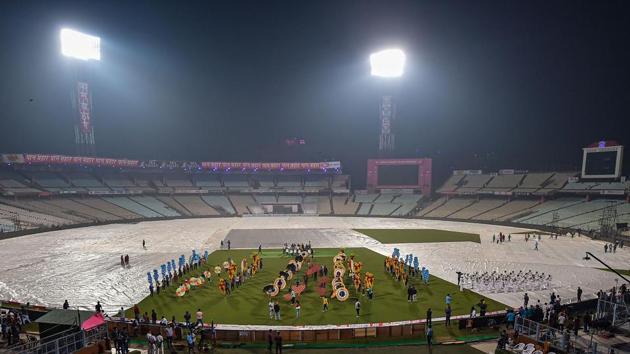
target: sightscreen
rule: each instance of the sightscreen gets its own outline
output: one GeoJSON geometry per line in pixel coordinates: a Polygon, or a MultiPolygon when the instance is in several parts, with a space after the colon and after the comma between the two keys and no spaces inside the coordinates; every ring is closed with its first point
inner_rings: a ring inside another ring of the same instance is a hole
{"type": "Polygon", "coordinates": [[[605,151],[601,152],[589,152],[586,154],[584,171],[586,175],[614,175],[616,171],[617,163],[617,157],[618,151],[605,151]]]}
{"type": "Polygon", "coordinates": [[[418,165],[378,165],[378,185],[392,185],[405,186],[403,185],[413,186],[418,185],[418,165]]]}

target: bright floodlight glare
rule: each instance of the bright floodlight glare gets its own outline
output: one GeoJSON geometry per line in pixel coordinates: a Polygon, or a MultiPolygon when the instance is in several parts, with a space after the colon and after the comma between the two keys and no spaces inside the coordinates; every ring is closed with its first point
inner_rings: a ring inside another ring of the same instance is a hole
{"type": "Polygon", "coordinates": [[[406,57],[403,51],[399,49],[389,49],[377,52],[370,55],[371,75],[381,77],[399,77],[403,75],[406,57]]]}
{"type": "Polygon", "coordinates": [[[63,55],[83,60],[101,60],[100,49],[100,38],[69,29],[62,29],[60,33],[61,45],[61,51],[63,55]]]}

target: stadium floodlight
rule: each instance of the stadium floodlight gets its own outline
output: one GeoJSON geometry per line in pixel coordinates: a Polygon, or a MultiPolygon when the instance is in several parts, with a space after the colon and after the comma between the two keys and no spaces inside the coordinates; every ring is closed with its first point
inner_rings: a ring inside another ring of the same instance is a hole
{"type": "Polygon", "coordinates": [[[406,58],[405,53],[399,49],[387,49],[374,53],[370,55],[371,75],[380,77],[393,78],[402,76],[404,69],[406,58]]]}
{"type": "Polygon", "coordinates": [[[101,60],[100,45],[100,38],[69,29],[65,28],[60,31],[61,49],[61,53],[66,56],[82,60],[101,60]]]}

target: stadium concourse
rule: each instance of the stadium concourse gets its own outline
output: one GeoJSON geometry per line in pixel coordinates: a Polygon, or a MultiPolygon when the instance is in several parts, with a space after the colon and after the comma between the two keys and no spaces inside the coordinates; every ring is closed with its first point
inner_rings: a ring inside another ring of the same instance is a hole
{"type": "MultiPolygon", "coordinates": [[[[311,242],[314,247],[365,247],[384,255],[390,255],[395,247],[400,249],[401,254],[412,253],[437,276],[452,282],[457,283],[457,272],[529,270],[551,274],[553,278],[550,289],[528,292],[532,303],[539,299],[545,303],[553,290],[565,300],[573,298],[579,285],[584,291],[583,298],[592,298],[599,289],[607,289],[615,284],[616,274],[596,269],[601,266],[593,260],[583,260],[585,251],[590,251],[615,268],[625,268],[630,262],[630,250],[623,248],[614,253],[604,253],[604,243],[584,237],[561,236],[556,240],[543,235],[536,251],[533,242],[525,242],[523,234],[514,234],[532,230],[485,224],[432,220],[386,218],[295,216],[272,216],[268,217],[229,217],[151,221],[132,224],[111,224],[47,232],[0,240],[0,267],[3,271],[0,284],[0,298],[58,307],[67,299],[71,305],[91,309],[98,299],[107,311],[112,312],[123,306],[130,307],[148,295],[146,273],[165,261],[190,253],[192,249],[211,252],[220,248],[221,241],[229,237],[234,248],[250,248],[260,242],[265,245],[277,246],[280,237],[287,242],[311,242]],[[476,233],[481,235],[481,243],[460,242],[385,244],[353,230],[370,228],[401,229],[425,228],[476,233]],[[500,232],[512,235],[511,241],[500,244],[492,243],[493,235],[500,232]],[[130,254],[131,268],[122,268],[119,261],[122,254],[130,254]],[[146,251],[141,245],[146,240],[146,251]]],[[[497,293],[479,291],[486,296],[515,307],[522,304],[523,292],[497,293]]]]}

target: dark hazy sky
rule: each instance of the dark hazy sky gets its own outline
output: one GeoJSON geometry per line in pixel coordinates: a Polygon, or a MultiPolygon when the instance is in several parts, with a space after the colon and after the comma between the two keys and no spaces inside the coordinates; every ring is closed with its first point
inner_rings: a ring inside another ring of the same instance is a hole
{"type": "Polygon", "coordinates": [[[378,104],[380,95],[394,94],[400,107],[397,127],[398,156],[432,156],[438,176],[453,168],[577,169],[581,161],[581,147],[603,138],[630,144],[630,1],[263,1],[39,1],[7,0],[0,2],[0,152],[74,152],[70,90],[78,71],[89,78],[93,91],[96,136],[98,155],[116,157],[205,160],[340,159],[359,182],[365,175],[365,159],[375,156],[378,130],[378,104]],[[64,26],[102,36],[102,62],[77,69],[77,63],[59,55],[58,31],[64,26]],[[392,45],[406,49],[408,61],[405,77],[394,82],[369,77],[369,53],[392,45]],[[305,138],[308,145],[298,151],[283,151],[280,142],[291,135],[305,138]]]}

